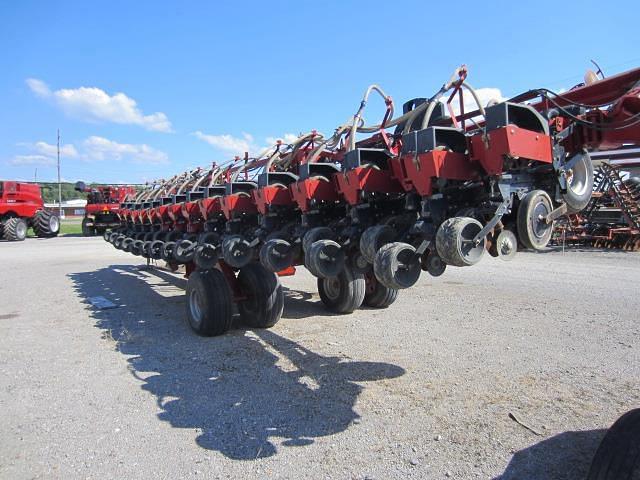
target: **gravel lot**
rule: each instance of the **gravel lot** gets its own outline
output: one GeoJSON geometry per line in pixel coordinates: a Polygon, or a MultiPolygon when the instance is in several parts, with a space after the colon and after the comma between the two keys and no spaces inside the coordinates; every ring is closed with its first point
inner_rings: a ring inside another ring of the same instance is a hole
{"type": "Polygon", "coordinates": [[[100,238],[65,238],[0,244],[0,478],[320,478],[355,479],[422,478],[582,479],[605,428],[624,412],[640,404],[639,322],[640,300],[640,254],[597,252],[519,254],[511,264],[488,258],[472,269],[451,269],[438,279],[424,275],[417,286],[402,293],[397,303],[387,310],[361,310],[349,316],[328,316],[319,302],[313,278],[305,271],[283,281],[287,289],[284,317],[274,329],[262,331],[236,329],[221,338],[199,338],[184,323],[184,279],[160,269],[145,270],[140,259],[115,250],[100,238]],[[96,310],[85,299],[101,295],[119,304],[114,310],[96,310]],[[510,412],[541,434],[534,433],[509,418],[510,412]]]}

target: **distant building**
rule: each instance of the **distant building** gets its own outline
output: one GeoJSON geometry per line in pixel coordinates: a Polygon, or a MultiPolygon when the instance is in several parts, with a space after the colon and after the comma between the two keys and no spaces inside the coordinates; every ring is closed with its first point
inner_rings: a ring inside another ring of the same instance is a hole
{"type": "MultiPolygon", "coordinates": [[[[75,199],[73,200],[63,201],[62,204],[63,217],[82,217],[85,213],[85,209],[87,202],[85,199],[75,199]]],[[[45,203],[44,205],[46,210],[58,212],[59,210],[59,205],[56,201],[55,203],[45,203]]]]}

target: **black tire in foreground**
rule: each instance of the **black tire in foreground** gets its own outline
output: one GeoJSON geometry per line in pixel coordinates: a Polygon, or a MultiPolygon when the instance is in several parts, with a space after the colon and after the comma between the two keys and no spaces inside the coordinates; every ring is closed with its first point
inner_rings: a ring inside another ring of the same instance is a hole
{"type": "Polygon", "coordinates": [[[369,307],[376,308],[386,308],[395,302],[399,294],[399,290],[390,288],[380,283],[372,272],[365,275],[365,280],[366,286],[363,304],[369,307]]]}
{"type": "Polygon", "coordinates": [[[197,270],[191,273],[187,282],[186,294],[187,320],[193,331],[202,336],[217,336],[226,333],[232,325],[232,317],[233,303],[231,290],[222,272],[217,269],[205,271],[197,270]]]}
{"type": "Polygon", "coordinates": [[[362,305],[365,295],[365,279],[363,274],[353,272],[352,268],[346,267],[336,277],[318,278],[317,282],[319,294],[322,302],[331,312],[342,314],[352,313],[362,305]]]}
{"type": "Polygon", "coordinates": [[[4,239],[10,241],[23,241],[26,237],[28,227],[27,222],[23,218],[15,217],[14,218],[10,218],[4,221],[3,236],[4,239]]]}
{"type": "Polygon", "coordinates": [[[41,238],[48,238],[57,236],[59,234],[60,226],[60,222],[59,217],[54,213],[46,210],[42,210],[37,212],[33,219],[32,226],[36,235],[41,238]]]}
{"type": "Polygon", "coordinates": [[[640,408],[629,411],[620,417],[610,428],[598,448],[592,462],[588,475],[586,480],[635,480],[640,479],[640,408]]]}
{"type": "Polygon", "coordinates": [[[82,232],[83,236],[94,236],[95,234],[95,230],[91,221],[85,217],[82,221],[82,232]]]}
{"type": "Polygon", "coordinates": [[[243,323],[254,328],[268,328],[274,326],[279,320],[283,312],[284,304],[284,293],[278,277],[275,273],[269,271],[260,264],[252,263],[240,269],[237,280],[246,298],[238,303],[238,309],[243,323]]]}

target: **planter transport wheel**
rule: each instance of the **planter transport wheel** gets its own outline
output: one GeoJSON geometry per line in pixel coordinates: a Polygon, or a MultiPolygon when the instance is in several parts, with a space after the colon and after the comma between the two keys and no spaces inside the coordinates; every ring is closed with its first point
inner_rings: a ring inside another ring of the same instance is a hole
{"type": "MultiPolygon", "coordinates": [[[[579,157],[574,165],[566,172],[567,186],[566,193],[562,193],[562,197],[567,206],[567,213],[578,213],[586,207],[590,200],[592,195],[594,180],[594,174],[593,165],[589,155],[587,152],[575,154],[579,157]]],[[[576,158],[574,157],[569,161],[571,162],[576,158]]]]}
{"type": "Polygon", "coordinates": [[[367,228],[360,237],[359,247],[360,245],[360,251],[364,257],[369,263],[373,263],[377,252],[383,245],[394,242],[395,236],[394,229],[387,225],[378,225],[367,228]]]}
{"type": "Polygon", "coordinates": [[[269,272],[278,272],[283,270],[291,265],[293,261],[294,252],[291,244],[285,240],[279,239],[269,239],[261,248],[259,254],[261,263],[269,272]]]}
{"type": "Polygon", "coordinates": [[[238,309],[243,323],[254,328],[268,328],[274,326],[279,320],[282,314],[284,306],[284,296],[283,289],[276,274],[257,263],[252,263],[240,269],[237,279],[240,287],[246,298],[238,302],[238,309]]]}
{"type": "Polygon", "coordinates": [[[248,241],[239,235],[230,235],[232,236],[225,237],[222,242],[222,254],[225,262],[232,267],[237,268],[241,268],[248,264],[253,257],[253,251],[248,241]]]}
{"type": "Polygon", "coordinates": [[[438,229],[436,235],[436,245],[437,253],[446,264],[461,267],[474,265],[480,261],[485,251],[485,245],[486,239],[482,238],[478,244],[474,244],[473,239],[483,228],[481,223],[476,219],[469,217],[454,217],[445,220],[438,229]]]}
{"type": "Polygon", "coordinates": [[[395,242],[384,246],[378,251],[374,260],[374,273],[377,279],[384,285],[389,288],[398,290],[408,288],[414,285],[419,278],[421,270],[421,265],[415,249],[412,245],[399,242],[395,242]]]}
{"type": "Polygon", "coordinates": [[[4,239],[10,241],[23,241],[26,237],[28,227],[27,222],[23,218],[15,217],[14,218],[10,218],[4,222],[3,235],[4,239]]]}
{"type": "Polygon", "coordinates": [[[187,320],[193,331],[202,336],[216,336],[226,333],[232,325],[232,293],[222,271],[215,270],[202,271],[196,270],[189,275],[186,288],[187,310],[187,320]]]}
{"type": "Polygon", "coordinates": [[[60,222],[59,218],[55,213],[45,210],[39,210],[34,217],[32,224],[34,232],[39,238],[47,238],[57,236],[60,228],[60,222]]]}
{"type": "Polygon", "coordinates": [[[355,273],[349,268],[344,268],[336,277],[320,278],[317,281],[319,294],[322,302],[331,312],[342,314],[351,313],[360,307],[364,299],[366,286],[365,282],[364,275],[355,273]]]}
{"type": "Polygon", "coordinates": [[[320,277],[336,277],[345,267],[345,254],[340,245],[336,242],[326,239],[315,241],[308,250],[306,255],[311,267],[310,271],[320,277]]]}
{"type": "Polygon", "coordinates": [[[541,250],[545,248],[551,239],[554,224],[545,222],[545,218],[553,209],[552,201],[548,194],[542,190],[533,190],[526,195],[519,204],[517,215],[517,227],[519,239],[525,247],[535,250],[541,250]]]}
{"type": "Polygon", "coordinates": [[[640,478],[640,409],[634,409],[621,416],[609,429],[600,444],[595,454],[586,480],[636,480],[640,478]]]}
{"type": "Polygon", "coordinates": [[[375,275],[371,271],[363,275],[365,276],[365,294],[363,304],[369,307],[376,308],[386,308],[395,302],[399,294],[399,290],[388,288],[376,279],[375,275]]]}

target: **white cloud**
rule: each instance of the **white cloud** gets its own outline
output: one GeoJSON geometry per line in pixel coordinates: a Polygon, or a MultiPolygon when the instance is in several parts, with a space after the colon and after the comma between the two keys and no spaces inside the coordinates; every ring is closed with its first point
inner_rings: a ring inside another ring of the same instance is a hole
{"type": "Polygon", "coordinates": [[[161,112],[146,115],[137,107],[137,102],[123,93],[116,93],[112,95],[97,87],[81,87],[74,89],[63,89],[52,91],[42,80],[30,78],[25,81],[30,89],[39,97],[51,99],[68,115],[90,121],[122,124],[139,125],[150,131],[173,132],[171,123],[165,114],[161,112]]]}
{"type": "MultiPolygon", "coordinates": [[[[493,100],[500,102],[507,99],[503,96],[500,89],[490,87],[474,89],[479,98],[480,102],[483,107],[486,107],[489,102],[493,100]]],[[[469,92],[465,90],[463,95],[464,103],[464,109],[467,113],[475,110],[478,108],[475,100],[469,92]]],[[[457,97],[452,100],[451,105],[456,114],[460,114],[459,101],[457,97]]],[[[444,104],[448,100],[448,96],[446,96],[441,100],[444,104]]]]}
{"type": "MultiPolygon", "coordinates": [[[[57,156],[57,146],[40,141],[31,146],[32,150],[44,156],[53,157],[57,156]]],[[[60,153],[61,157],[74,158],[78,156],[78,153],[74,145],[70,144],[65,144],[60,146],[60,153]]]]}
{"type": "Polygon", "coordinates": [[[52,166],[56,165],[56,159],[54,158],[43,155],[17,155],[7,162],[9,165],[18,166],[23,166],[27,165],[32,166],[52,166]]]}
{"type": "Polygon", "coordinates": [[[120,143],[98,136],[91,136],[83,142],[83,151],[81,158],[87,161],[121,160],[144,164],[151,164],[156,165],[169,163],[169,159],[166,153],[151,147],[145,144],[126,144],[120,143]]]}
{"type": "Polygon", "coordinates": [[[191,134],[226,154],[243,156],[244,152],[248,152],[253,155],[257,155],[267,148],[274,146],[278,140],[282,140],[286,144],[291,143],[297,139],[299,136],[291,133],[286,133],[281,137],[266,137],[263,146],[254,140],[253,135],[243,132],[242,137],[238,137],[228,134],[214,135],[206,134],[201,131],[196,131],[191,134]]]}

